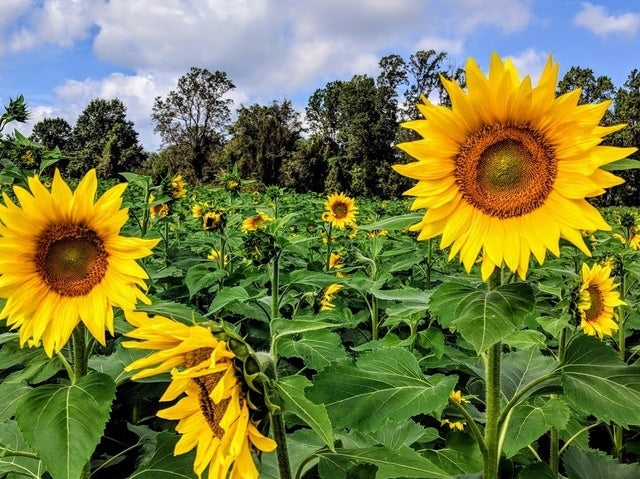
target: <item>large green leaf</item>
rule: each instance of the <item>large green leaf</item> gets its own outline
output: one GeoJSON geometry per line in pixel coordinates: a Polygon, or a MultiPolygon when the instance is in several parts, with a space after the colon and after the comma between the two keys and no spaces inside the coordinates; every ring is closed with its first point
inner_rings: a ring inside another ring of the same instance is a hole
{"type": "Polygon", "coordinates": [[[166,432],[163,432],[157,435],[155,453],[148,460],[143,462],[128,479],[194,479],[198,476],[192,471],[195,458],[195,450],[175,457],[173,453],[175,445],[179,439],[178,435],[166,432]]]}
{"type": "Polygon", "coordinates": [[[564,429],[569,419],[570,411],[566,403],[561,399],[549,399],[535,398],[535,399],[518,405],[513,411],[506,434],[503,451],[508,459],[518,453],[522,448],[526,447],[548,431],[552,426],[558,429],[564,429]]]}
{"type": "Polygon", "coordinates": [[[501,361],[501,389],[506,398],[510,399],[514,396],[524,387],[533,381],[552,372],[557,366],[557,362],[552,358],[544,355],[536,348],[530,348],[528,349],[504,354],[501,361]]]}
{"type": "Polygon", "coordinates": [[[414,288],[402,288],[404,289],[384,290],[372,290],[371,292],[376,298],[384,300],[403,301],[423,304],[425,310],[430,295],[428,291],[425,291],[414,288]]]}
{"type": "Polygon", "coordinates": [[[435,464],[447,472],[458,477],[473,477],[477,472],[482,470],[483,465],[482,454],[476,441],[468,434],[453,431],[447,435],[447,443],[445,448],[439,449],[427,449],[424,454],[428,458],[435,464]]]}
{"type": "Polygon", "coordinates": [[[20,474],[21,477],[30,477],[36,479],[40,479],[44,472],[44,467],[41,461],[35,458],[19,456],[14,456],[7,454],[4,448],[8,448],[15,451],[19,451],[30,452],[28,445],[25,442],[19,427],[15,421],[7,421],[0,424],[0,473],[14,472],[20,474]]]}
{"type": "Polygon", "coordinates": [[[405,229],[421,220],[424,214],[416,213],[410,213],[389,218],[365,225],[358,225],[358,229],[367,231],[384,230],[392,231],[405,229]]]}
{"type": "Polygon", "coordinates": [[[182,322],[191,326],[194,322],[200,322],[207,321],[201,315],[192,309],[185,305],[178,303],[163,300],[152,296],[152,304],[148,305],[141,304],[137,306],[137,310],[145,312],[152,315],[159,315],[182,322]]]}
{"type": "Polygon", "coordinates": [[[111,404],[115,395],[115,384],[109,375],[94,373],[81,378],[73,385],[53,384],[45,385],[33,389],[26,395],[16,411],[16,419],[26,441],[42,460],[46,468],[54,479],[74,479],[79,478],[84,467],[90,458],[100,440],[110,413],[111,404]]]}
{"type": "Polygon", "coordinates": [[[189,291],[190,297],[192,297],[197,293],[203,289],[208,288],[227,275],[225,270],[217,268],[216,264],[212,262],[197,264],[188,269],[184,281],[189,291]]]}
{"type": "Polygon", "coordinates": [[[344,280],[335,276],[335,275],[322,272],[313,272],[300,269],[292,272],[289,276],[287,283],[293,286],[298,285],[305,285],[323,288],[336,283],[343,283],[344,280]]]}
{"type": "Polygon", "coordinates": [[[287,357],[299,357],[304,359],[305,363],[308,367],[319,371],[328,366],[330,363],[347,357],[339,335],[326,330],[309,331],[296,337],[288,336],[282,339],[278,342],[277,351],[280,356],[287,357]]]}
{"type": "Polygon", "coordinates": [[[444,327],[456,326],[461,335],[480,353],[507,336],[521,325],[524,318],[532,309],[534,305],[533,289],[526,283],[515,283],[503,285],[489,292],[484,284],[478,287],[461,283],[452,282],[442,284],[432,294],[429,302],[431,309],[444,327]]]}
{"type": "Polygon", "coordinates": [[[324,405],[311,402],[305,395],[305,389],[312,385],[311,381],[302,376],[288,376],[278,380],[277,385],[277,389],[285,408],[285,412],[292,412],[312,428],[330,449],[334,450],[334,443],[331,423],[324,405]]]}
{"type": "Polygon", "coordinates": [[[569,479],[638,479],[640,476],[640,464],[621,464],[616,460],[599,451],[584,451],[574,448],[569,448],[563,456],[563,464],[569,479]]]}
{"type": "Polygon", "coordinates": [[[601,340],[587,335],[578,335],[573,337],[567,346],[565,357],[560,369],[562,384],[567,397],[575,408],[587,414],[591,414],[605,422],[612,421],[623,426],[640,424],[640,364],[627,365],[620,360],[614,350],[601,340]]]}
{"type": "Polygon", "coordinates": [[[335,426],[355,428],[363,432],[374,431],[383,425],[388,418],[395,422],[403,421],[417,414],[442,410],[447,403],[448,397],[457,382],[457,376],[434,375],[428,378],[424,376],[413,353],[401,348],[380,348],[362,355],[356,364],[346,360],[335,363],[317,374],[314,379],[314,387],[309,390],[308,396],[313,402],[325,404],[332,422],[335,426]]]}
{"type": "Polygon", "coordinates": [[[319,471],[322,478],[329,479],[346,479],[348,470],[357,464],[364,463],[375,464],[378,468],[375,479],[418,478],[430,478],[453,479],[453,477],[435,465],[430,461],[415,451],[407,447],[392,449],[384,447],[368,447],[370,448],[346,449],[338,449],[334,452],[324,452],[316,454],[320,457],[319,471]]]}
{"type": "Polygon", "coordinates": [[[24,382],[5,382],[0,385],[0,422],[9,419],[14,416],[16,410],[22,399],[32,388],[24,382]]]}
{"type": "Polygon", "coordinates": [[[99,355],[94,355],[89,360],[89,367],[95,371],[109,375],[114,381],[117,386],[131,378],[136,371],[126,372],[125,367],[132,363],[132,362],[149,354],[147,350],[132,348],[124,348],[119,340],[115,349],[109,356],[99,355]]]}

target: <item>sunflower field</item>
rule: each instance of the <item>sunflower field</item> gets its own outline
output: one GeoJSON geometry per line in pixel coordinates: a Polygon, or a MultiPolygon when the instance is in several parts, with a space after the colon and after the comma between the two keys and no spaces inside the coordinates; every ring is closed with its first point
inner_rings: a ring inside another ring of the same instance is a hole
{"type": "MultiPolygon", "coordinates": [[[[393,168],[416,182],[404,198],[385,200],[354,198],[338,191],[325,195],[291,193],[275,186],[262,187],[232,172],[220,179],[220,186],[190,185],[179,174],[154,185],[150,177],[128,172],[120,183],[99,181],[93,169],[78,182],[63,178],[55,168],[60,151],[46,151],[40,164],[26,165],[17,158],[1,158],[0,252],[0,477],[60,479],[114,478],[149,479],[392,479],[396,478],[635,479],[640,478],[640,294],[640,216],[632,207],[597,209],[587,201],[622,183],[614,171],[636,168],[632,148],[601,146],[604,137],[625,125],[598,126],[609,104],[578,104],[579,91],[555,97],[558,67],[550,58],[536,87],[509,62],[493,55],[488,76],[470,59],[466,67],[466,88],[444,79],[452,107],[420,103],[424,118],[403,124],[421,138],[397,146],[416,160],[393,168]]],[[[42,147],[18,134],[10,140],[21,154],[42,147]]],[[[5,112],[0,130],[13,118],[5,112]]]]}

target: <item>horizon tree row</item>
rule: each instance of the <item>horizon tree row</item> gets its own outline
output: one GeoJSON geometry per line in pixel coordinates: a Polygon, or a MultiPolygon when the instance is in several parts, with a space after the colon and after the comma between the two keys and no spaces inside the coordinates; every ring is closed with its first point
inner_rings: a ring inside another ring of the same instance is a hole
{"type": "MultiPolygon", "coordinates": [[[[156,153],[145,152],[140,144],[133,123],[126,118],[126,108],[120,99],[92,99],[73,126],[61,118],[47,118],[34,125],[31,138],[49,148],[58,147],[66,157],[60,166],[67,175],[77,177],[94,166],[102,178],[115,177],[124,170],[150,174],[155,180],[181,172],[188,181],[211,183],[235,166],[242,177],[303,192],[343,191],[353,196],[395,197],[408,188],[409,183],[391,170],[390,165],[408,161],[395,144],[414,139],[413,132],[400,127],[399,123],[420,117],[416,105],[422,95],[441,104],[451,104],[439,76],[451,78],[464,85],[464,74],[462,68],[447,63],[447,53],[422,49],[406,59],[396,53],[380,58],[378,76],[355,75],[349,80],[335,80],[314,91],[308,101],[303,117],[288,99],[267,104],[242,105],[232,114],[233,101],[227,95],[235,86],[226,73],[193,67],[178,80],[176,89],[154,100],[152,121],[162,140],[162,149],[156,153]]],[[[629,126],[606,142],[614,146],[640,146],[640,72],[635,68],[621,87],[616,87],[608,76],[596,76],[592,69],[573,65],[558,83],[558,95],[581,86],[581,103],[613,102],[603,121],[606,125],[625,122],[629,126]]],[[[640,174],[632,170],[621,172],[628,184],[610,190],[596,201],[601,206],[613,204],[639,205],[640,174]]]]}

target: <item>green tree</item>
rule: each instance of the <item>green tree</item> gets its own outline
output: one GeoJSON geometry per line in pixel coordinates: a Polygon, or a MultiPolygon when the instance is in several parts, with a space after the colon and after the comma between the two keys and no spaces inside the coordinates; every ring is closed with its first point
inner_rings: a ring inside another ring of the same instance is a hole
{"type": "Polygon", "coordinates": [[[319,135],[314,135],[307,139],[302,138],[297,141],[295,149],[292,152],[284,161],[281,168],[279,184],[300,193],[311,192],[323,192],[328,168],[327,159],[331,157],[331,152],[332,145],[326,142],[324,138],[319,135]]]}
{"type": "Polygon", "coordinates": [[[100,172],[109,177],[115,177],[119,172],[131,171],[141,166],[146,159],[146,155],[138,140],[138,134],[134,128],[133,122],[126,119],[126,108],[120,99],[92,99],[78,118],[71,134],[71,146],[70,159],[67,170],[68,174],[79,177],[89,169],[101,165],[100,172]],[[108,143],[112,143],[108,148],[112,155],[109,161],[105,160],[105,149],[108,143]]]}
{"type": "Polygon", "coordinates": [[[286,161],[293,151],[302,131],[302,126],[298,112],[293,107],[289,100],[285,100],[281,103],[275,101],[270,105],[264,105],[254,104],[247,107],[243,106],[237,111],[237,119],[230,129],[232,138],[227,147],[232,164],[237,164],[239,173],[243,177],[259,179],[265,185],[274,185],[279,181],[281,165],[286,161]]]}
{"type": "Polygon", "coordinates": [[[49,149],[53,149],[57,146],[63,152],[67,151],[71,143],[72,131],[71,125],[64,119],[59,117],[53,118],[46,118],[36,123],[33,128],[30,138],[31,139],[40,143],[49,149]]]}
{"type": "Polygon", "coordinates": [[[230,108],[232,100],[224,96],[235,87],[224,72],[217,71],[213,73],[206,69],[193,67],[178,80],[177,89],[170,92],[165,99],[158,97],[154,100],[152,119],[155,124],[155,130],[161,137],[165,147],[177,147],[188,156],[185,157],[189,170],[182,173],[197,179],[203,178],[212,153],[223,145],[226,131],[230,122],[230,108]]]}
{"type": "Polygon", "coordinates": [[[432,49],[428,50],[421,50],[411,55],[406,65],[407,74],[409,85],[404,95],[405,99],[404,106],[405,118],[410,119],[416,119],[420,116],[417,106],[422,95],[428,98],[433,92],[437,92],[439,97],[443,96],[443,88],[440,79],[441,74],[449,77],[453,75],[444,68],[443,63],[447,56],[447,52],[439,52],[432,49]]]}

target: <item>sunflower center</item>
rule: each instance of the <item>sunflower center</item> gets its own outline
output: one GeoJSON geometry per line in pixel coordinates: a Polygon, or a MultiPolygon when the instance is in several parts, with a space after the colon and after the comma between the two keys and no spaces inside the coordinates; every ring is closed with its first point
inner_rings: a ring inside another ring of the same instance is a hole
{"type": "Polygon", "coordinates": [[[604,303],[604,299],[599,289],[591,286],[585,291],[588,293],[590,302],[590,307],[584,311],[585,316],[585,320],[590,322],[598,319],[601,314],[603,310],[604,303]]]}
{"type": "Polygon", "coordinates": [[[38,239],[38,247],[35,261],[37,271],[45,283],[53,290],[62,296],[70,297],[86,295],[102,280],[109,266],[107,253],[102,240],[94,231],[83,226],[70,224],[72,225],[54,225],[43,232],[38,239]]]}
{"type": "Polygon", "coordinates": [[[337,203],[337,204],[333,206],[333,213],[337,220],[338,219],[342,219],[346,217],[348,212],[348,206],[343,203],[337,203]]]}
{"type": "Polygon", "coordinates": [[[540,133],[526,126],[488,125],[470,136],[462,146],[456,161],[456,180],[466,201],[490,216],[505,218],[523,215],[536,209],[543,204],[551,191],[557,174],[557,164],[553,148],[548,144],[540,133]]]}

